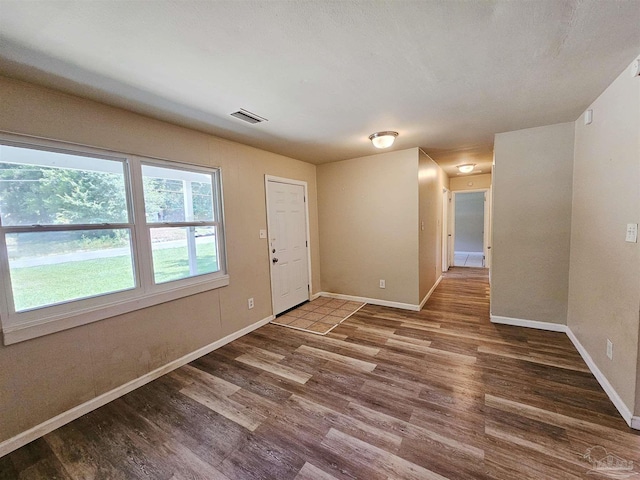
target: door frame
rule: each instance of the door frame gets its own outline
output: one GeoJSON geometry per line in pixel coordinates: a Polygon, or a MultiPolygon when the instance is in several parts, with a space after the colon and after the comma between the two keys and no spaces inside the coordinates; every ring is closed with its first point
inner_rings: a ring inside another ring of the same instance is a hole
{"type": "Polygon", "coordinates": [[[451,204],[451,191],[446,187],[442,189],[442,227],[441,254],[442,272],[447,272],[451,266],[450,255],[450,240],[451,236],[450,232],[451,204]]]}
{"type": "Polygon", "coordinates": [[[274,289],[272,283],[272,276],[273,264],[271,260],[271,248],[269,243],[270,235],[270,221],[269,187],[269,182],[280,183],[302,186],[304,191],[305,217],[305,230],[307,250],[308,290],[308,299],[311,299],[313,289],[312,280],[311,255],[309,214],[308,187],[307,182],[298,180],[270,175],[265,175],[265,199],[267,230],[267,248],[269,268],[269,281],[271,296],[272,316],[274,316],[275,309],[274,294],[274,289]]]}
{"type": "Polygon", "coordinates": [[[484,192],[483,219],[483,245],[484,267],[490,269],[491,265],[491,218],[491,187],[485,188],[460,190],[452,191],[452,207],[450,211],[452,215],[451,224],[451,248],[450,265],[454,265],[453,257],[455,250],[455,224],[456,210],[455,206],[457,193],[473,193],[484,192]]]}

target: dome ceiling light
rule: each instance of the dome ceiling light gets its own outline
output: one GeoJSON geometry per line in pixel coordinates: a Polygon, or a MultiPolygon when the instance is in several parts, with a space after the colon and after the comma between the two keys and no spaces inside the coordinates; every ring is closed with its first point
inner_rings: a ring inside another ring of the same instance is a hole
{"type": "Polygon", "coordinates": [[[375,147],[382,149],[390,147],[394,143],[395,139],[398,135],[398,132],[390,131],[385,131],[381,132],[377,132],[370,135],[369,138],[375,147]]]}
{"type": "Polygon", "coordinates": [[[473,171],[476,165],[477,164],[464,164],[462,165],[458,165],[456,168],[458,169],[460,173],[469,173],[473,171]]]}

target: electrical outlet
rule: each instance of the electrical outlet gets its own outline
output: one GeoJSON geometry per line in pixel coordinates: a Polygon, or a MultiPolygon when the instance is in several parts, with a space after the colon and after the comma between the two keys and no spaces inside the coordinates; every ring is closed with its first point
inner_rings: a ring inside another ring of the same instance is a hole
{"type": "Polygon", "coordinates": [[[607,341],[607,348],[606,352],[607,356],[611,361],[613,357],[613,344],[608,338],[607,341]]]}
{"type": "Polygon", "coordinates": [[[248,307],[249,309],[253,309],[254,307],[254,299],[253,297],[248,299],[248,307]]]}
{"type": "Polygon", "coordinates": [[[380,279],[379,284],[379,288],[383,289],[386,288],[386,283],[384,279],[380,279]]]}

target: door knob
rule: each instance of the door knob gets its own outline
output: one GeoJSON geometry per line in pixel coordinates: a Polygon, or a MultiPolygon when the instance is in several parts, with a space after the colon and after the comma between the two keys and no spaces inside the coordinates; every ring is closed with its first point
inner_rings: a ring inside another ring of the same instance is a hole
{"type": "Polygon", "coordinates": [[[272,259],[272,263],[274,263],[274,264],[278,262],[278,258],[273,257],[275,258],[272,259]]]}

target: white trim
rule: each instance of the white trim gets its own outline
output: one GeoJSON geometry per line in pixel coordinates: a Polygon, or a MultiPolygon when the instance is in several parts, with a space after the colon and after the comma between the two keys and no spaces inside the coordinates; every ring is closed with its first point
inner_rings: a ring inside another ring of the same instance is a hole
{"type": "Polygon", "coordinates": [[[229,275],[225,274],[207,281],[179,287],[168,290],[141,295],[115,302],[75,311],[72,313],[55,315],[32,321],[14,325],[7,325],[2,330],[4,344],[9,345],[105,319],[192,295],[215,289],[229,285],[229,275]]]}
{"type": "Polygon", "coordinates": [[[450,258],[449,233],[450,205],[451,193],[448,188],[444,187],[442,194],[442,218],[441,241],[441,271],[446,272],[450,266],[450,258]]]}
{"type": "Polygon", "coordinates": [[[271,316],[265,318],[199,349],[154,370],[138,378],[128,382],[86,402],[70,409],[30,429],[0,443],[0,457],[5,455],[90,412],[174,370],[205,355],[258,328],[270,322],[275,317],[271,316]]]}
{"type": "Polygon", "coordinates": [[[376,305],[415,311],[420,311],[421,305],[396,302],[372,298],[348,295],[326,292],[321,292],[317,295],[319,296],[344,300],[361,302],[376,305]]]}
{"type": "Polygon", "coordinates": [[[634,426],[633,417],[632,413],[612,386],[593,360],[591,356],[579,341],[573,332],[567,327],[567,334],[570,339],[593,374],[599,383],[628,425],[632,428],[640,429],[640,426],[636,420],[635,427],[634,426]]]}
{"type": "Polygon", "coordinates": [[[423,310],[422,309],[435,290],[442,280],[443,276],[441,275],[436,281],[432,287],[422,300],[419,306],[419,310],[423,310]]]}
{"type": "Polygon", "coordinates": [[[484,206],[484,221],[483,244],[483,248],[484,260],[483,265],[486,269],[491,267],[491,239],[492,237],[491,232],[492,224],[491,220],[492,204],[492,190],[490,186],[484,194],[485,199],[484,206]]]}
{"type": "Polygon", "coordinates": [[[492,323],[523,327],[541,330],[559,332],[567,333],[568,329],[567,325],[556,323],[521,319],[509,317],[497,316],[491,314],[490,318],[492,323]]]}
{"type": "Polygon", "coordinates": [[[566,333],[569,338],[596,379],[627,424],[633,429],[640,430],[640,416],[632,416],[632,413],[611,384],[595,363],[590,355],[568,326],[562,324],[521,319],[491,315],[491,321],[492,323],[509,325],[566,333]]]}

